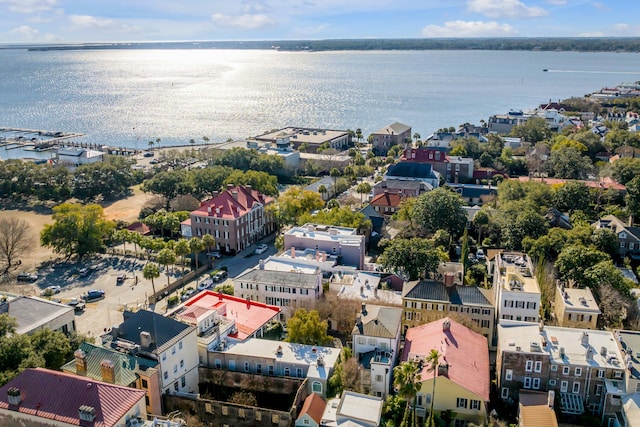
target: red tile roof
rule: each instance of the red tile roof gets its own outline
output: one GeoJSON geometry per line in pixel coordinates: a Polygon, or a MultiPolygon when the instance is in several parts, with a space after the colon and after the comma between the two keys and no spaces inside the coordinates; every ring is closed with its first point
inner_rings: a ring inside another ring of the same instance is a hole
{"type": "Polygon", "coordinates": [[[205,216],[227,219],[235,219],[244,216],[251,210],[254,205],[258,204],[266,205],[272,202],[274,199],[255,190],[246,187],[242,185],[238,185],[227,190],[215,197],[205,202],[197,209],[191,212],[192,215],[205,216]],[[237,200],[234,196],[237,191],[237,200]]]}
{"type": "Polygon", "coordinates": [[[403,199],[403,196],[397,193],[384,192],[386,193],[380,193],[371,199],[370,204],[375,206],[394,207],[399,207],[403,199]]]}
{"type": "Polygon", "coordinates": [[[185,307],[190,308],[200,307],[213,310],[226,311],[219,314],[235,321],[235,324],[238,331],[236,335],[230,335],[239,340],[244,340],[246,339],[280,313],[280,307],[274,306],[229,295],[207,290],[202,292],[190,299],[185,303],[185,307]]]}
{"type": "MultiPolygon", "coordinates": [[[[488,401],[490,386],[488,345],[487,338],[448,318],[446,318],[408,329],[406,335],[404,351],[402,357],[402,361],[406,361],[417,356],[423,359],[432,349],[436,349],[442,356],[441,363],[446,362],[448,366],[448,378],[453,382],[488,401]],[[443,323],[446,319],[451,323],[448,331],[443,331],[443,323]]],[[[438,372],[428,372],[426,363],[421,375],[422,381],[432,378],[438,372]]]]}
{"type": "Polygon", "coordinates": [[[326,402],[324,400],[319,394],[315,393],[311,393],[305,400],[305,401],[298,417],[299,420],[303,415],[308,414],[319,426],[326,406],[326,402]]]}
{"type": "Polygon", "coordinates": [[[5,385],[0,390],[0,408],[9,410],[72,425],[80,425],[96,427],[112,427],[133,407],[142,400],[141,408],[144,409],[144,391],[97,381],[78,376],[41,368],[27,369],[5,385]],[[79,420],[79,408],[82,404],[95,408],[96,414],[94,423],[79,420]],[[7,390],[13,387],[19,388],[21,395],[21,401],[19,406],[9,405],[7,398],[7,390]]]}

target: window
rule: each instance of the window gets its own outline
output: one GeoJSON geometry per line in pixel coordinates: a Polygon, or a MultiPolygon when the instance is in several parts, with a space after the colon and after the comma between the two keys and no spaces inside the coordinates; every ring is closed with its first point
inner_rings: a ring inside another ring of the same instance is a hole
{"type": "Polygon", "coordinates": [[[531,372],[533,368],[533,361],[531,360],[527,360],[526,362],[525,371],[527,372],[531,372]]]}
{"type": "Polygon", "coordinates": [[[303,424],[306,425],[310,425],[310,420],[308,418],[304,418],[306,419],[303,419],[303,424]]]}
{"type": "Polygon", "coordinates": [[[172,354],[173,356],[176,352],[176,348],[174,345],[172,348],[172,354]]]}
{"type": "Polygon", "coordinates": [[[320,395],[323,391],[323,388],[322,383],[318,381],[314,381],[312,384],[312,391],[315,393],[319,393],[320,395]]]}
{"type": "Polygon", "coordinates": [[[540,389],[540,378],[533,378],[533,389],[537,389],[536,390],[540,389]]]}
{"type": "Polygon", "coordinates": [[[481,327],[484,328],[489,328],[490,326],[490,321],[485,319],[481,320],[481,327]]]}
{"type": "Polygon", "coordinates": [[[529,389],[531,388],[532,378],[530,377],[525,377],[524,380],[524,387],[525,389],[529,389]]]}
{"type": "Polygon", "coordinates": [[[568,375],[570,371],[570,367],[568,366],[563,366],[563,370],[562,371],[563,375],[568,375]]]}
{"type": "Polygon", "coordinates": [[[513,370],[509,369],[507,369],[505,375],[505,380],[509,380],[508,381],[512,380],[513,372],[513,370]]]}
{"type": "Polygon", "coordinates": [[[457,398],[456,408],[467,408],[467,399],[465,398],[457,398]]]}
{"type": "Polygon", "coordinates": [[[376,375],[375,377],[375,381],[378,382],[382,382],[383,380],[383,376],[381,375],[376,375]]]}
{"type": "Polygon", "coordinates": [[[574,394],[578,394],[580,390],[580,384],[579,382],[575,382],[573,383],[572,392],[574,394]]]}
{"type": "Polygon", "coordinates": [[[284,376],[290,376],[290,369],[289,367],[285,367],[284,370],[284,376]]]}
{"type": "Polygon", "coordinates": [[[377,342],[378,341],[374,338],[369,338],[369,345],[375,346],[377,342]]]}
{"type": "Polygon", "coordinates": [[[553,372],[557,371],[558,366],[556,365],[551,365],[550,367],[551,371],[555,371],[553,372]]]}
{"type": "Polygon", "coordinates": [[[215,359],[214,364],[215,369],[222,369],[222,364],[220,359],[215,359]]]}
{"type": "Polygon", "coordinates": [[[174,373],[177,373],[177,368],[178,370],[177,365],[174,365],[173,369],[174,373]]]}
{"type": "Polygon", "coordinates": [[[561,384],[560,391],[563,392],[567,392],[568,386],[568,381],[562,381],[561,384]]]}
{"type": "Polygon", "coordinates": [[[180,368],[184,368],[184,360],[180,360],[180,368]]]}
{"type": "Polygon", "coordinates": [[[302,368],[296,368],[296,377],[302,378],[301,377],[303,376],[303,372],[302,368]]]}
{"type": "Polygon", "coordinates": [[[141,379],[141,387],[145,389],[147,389],[148,388],[148,384],[147,380],[143,379],[141,379]]]}
{"type": "Polygon", "coordinates": [[[613,377],[616,379],[621,379],[623,375],[622,371],[616,371],[613,373],[613,377]]]}
{"type": "Polygon", "coordinates": [[[181,378],[181,386],[184,387],[186,386],[186,377],[184,376],[182,377],[181,378]]]}
{"type": "MultiPolygon", "coordinates": [[[[361,336],[357,339],[358,344],[365,344],[366,342],[366,338],[361,336]]],[[[410,320],[409,318],[408,320],[410,320]]]]}
{"type": "Polygon", "coordinates": [[[268,375],[274,375],[274,366],[270,365],[269,367],[268,365],[268,375]]]}
{"type": "Polygon", "coordinates": [[[582,368],[578,367],[575,368],[575,373],[573,374],[577,377],[580,377],[582,373],[582,368]]]}
{"type": "Polygon", "coordinates": [[[229,370],[234,371],[235,371],[236,367],[235,364],[235,360],[229,360],[228,362],[228,366],[229,370]]]}
{"type": "Polygon", "coordinates": [[[501,398],[503,399],[507,399],[509,396],[509,389],[505,387],[504,386],[501,390],[501,398]]]}
{"type": "Polygon", "coordinates": [[[262,372],[262,365],[260,364],[256,364],[256,372],[257,374],[261,374],[262,372]]]}
{"type": "Polygon", "coordinates": [[[423,405],[423,396],[422,394],[418,394],[417,397],[417,406],[418,406],[422,407],[423,405]]]}
{"type": "Polygon", "coordinates": [[[164,370],[163,377],[166,381],[168,378],[168,372],[166,371],[165,372],[164,370]]]}
{"type": "Polygon", "coordinates": [[[245,418],[246,416],[245,409],[243,408],[238,408],[238,417],[241,418],[245,418]]]}
{"type": "Polygon", "coordinates": [[[245,372],[249,372],[250,369],[249,362],[244,362],[244,370],[245,372]]]}
{"type": "MultiPolygon", "coordinates": [[[[595,395],[597,396],[601,396],[603,388],[603,386],[599,384],[597,386],[596,384],[595,395]]],[[[637,388],[636,386],[636,390],[637,392],[637,388]]]]}
{"type": "Polygon", "coordinates": [[[541,372],[542,368],[542,362],[540,361],[536,361],[534,367],[534,372],[539,373],[541,372]]]}
{"type": "Polygon", "coordinates": [[[470,403],[470,409],[477,410],[479,410],[481,406],[479,400],[471,400],[470,403]]]}
{"type": "Polygon", "coordinates": [[[551,379],[550,381],[549,379],[549,386],[552,387],[556,385],[556,381],[555,379],[551,379]]]}
{"type": "Polygon", "coordinates": [[[175,391],[178,391],[179,389],[179,385],[177,381],[175,382],[174,382],[173,386],[175,391]]]}
{"type": "Polygon", "coordinates": [[[163,353],[162,356],[162,360],[165,361],[166,361],[166,353],[163,353]]]}

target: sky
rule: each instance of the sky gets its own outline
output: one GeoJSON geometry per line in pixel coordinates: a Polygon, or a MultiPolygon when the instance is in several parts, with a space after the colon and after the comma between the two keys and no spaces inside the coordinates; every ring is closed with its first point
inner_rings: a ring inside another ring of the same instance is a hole
{"type": "Polygon", "coordinates": [[[514,37],[617,37],[640,36],[640,2],[635,0],[358,0],[26,0],[0,0],[0,43],[118,42],[149,41],[347,39],[386,38],[514,37]]]}

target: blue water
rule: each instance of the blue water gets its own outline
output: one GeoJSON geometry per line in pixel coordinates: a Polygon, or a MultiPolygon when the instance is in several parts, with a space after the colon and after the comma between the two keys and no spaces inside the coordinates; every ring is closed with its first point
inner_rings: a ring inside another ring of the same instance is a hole
{"type": "Polygon", "coordinates": [[[364,136],[395,121],[407,124],[424,137],[441,127],[455,126],[466,122],[477,123],[493,114],[534,107],[541,103],[589,93],[606,86],[640,80],[640,55],[629,53],[478,51],[286,52],[245,50],[148,50],[52,51],[0,50],[0,126],[87,133],[81,141],[142,148],[152,139],[161,138],[161,145],[188,144],[191,138],[201,143],[204,135],[215,142],[261,134],[271,129],[292,126],[350,129],[362,128],[364,136]]]}

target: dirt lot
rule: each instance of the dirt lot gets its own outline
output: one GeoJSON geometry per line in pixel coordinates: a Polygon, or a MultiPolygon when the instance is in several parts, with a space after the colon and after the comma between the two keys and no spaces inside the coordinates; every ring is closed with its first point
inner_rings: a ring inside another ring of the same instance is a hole
{"type": "Polygon", "coordinates": [[[140,190],[140,185],[133,187],[133,195],[125,199],[119,200],[109,205],[104,208],[105,214],[108,219],[124,221],[125,222],[133,222],[137,220],[140,210],[149,199],[153,197],[152,195],[145,193],[140,190]]]}

